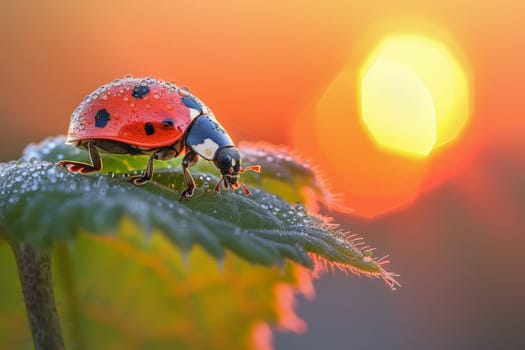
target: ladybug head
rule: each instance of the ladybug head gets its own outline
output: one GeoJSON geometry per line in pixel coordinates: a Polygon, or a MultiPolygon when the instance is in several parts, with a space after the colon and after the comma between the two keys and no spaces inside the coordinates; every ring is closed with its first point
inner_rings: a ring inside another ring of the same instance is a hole
{"type": "Polygon", "coordinates": [[[226,188],[230,186],[233,188],[237,188],[239,185],[239,173],[241,164],[240,153],[236,148],[232,147],[226,147],[218,150],[214,161],[215,164],[220,171],[226,188]]]}
{"type": "Polygon", "coordinates": [[[230,187],[234,189],[242,187],[246,195],[250,193],[247,187],[239,181],[240,174],[248,170],[260,171],[258,166],[253,166],[245,168],[241,168],[241,156],[239,151],[234,147],[225,147],[218,150],[215,157],[214,163],[221,172],[222,178],[216,186],[215,191],[220,193],[220,186],[223,181],[226,189],[230,187]]]}

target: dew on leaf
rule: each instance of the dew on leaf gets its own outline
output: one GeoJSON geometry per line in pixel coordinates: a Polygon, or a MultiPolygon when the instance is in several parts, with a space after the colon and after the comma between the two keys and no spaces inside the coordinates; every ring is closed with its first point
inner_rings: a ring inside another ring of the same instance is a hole
{"type": "MultiPolygon", "coordinates": [[[[217,180],[215,168],[209,175],[205,164],[199,165],[201,173],[196,178],[198,183],[194,197],[183,203],[178,202],[178,195],[183,188],[180,180],[182,176],[180,165],[161,168],[155,172],[154,180],[145,186],[134,186],[124,177],[143,173],[144,161],[136,169],[128,165],[136,162],[134,157],[115,157],[104,163],[108,168],[109,174],[78,175],[68,173],[64,168],[55,166],[58,154],[63,154],[65,160],[88,156],[85,151],[62,145],[63,138],[51,138],[38,145],[29,146],[24,155],[25,159],[38,158],[21,166],[14,161],[0,167],[0,225],[10,228],[7,232],[10,238],[27,240],[37,244],[49,244],[55,241],[74,238],[77,232],[66,229],[73,227],[92,234],[109,234],[115,231],[123,218],[130,218],[145,234],[157,228],[174,244],[186,250],[195,245],[201,245],[211,256],[220,257],[225,249],[253,263],[265,265],[281,264],[284,259],[292,260],[311,268],[314,259],[325,259],[327,263],[349,271],[382,278],[389,281],[391,277],[382,267],[383,260],[369,260],[356,246],[357,241],[350,241],[344,237],[338,238],[336,230],[324,227],[306,213],[306,208],[301,204],[292,206],[275,194],[265,192],[265,188],[256,182],[249,183],[252,194],[246,197],[240,189],[234,193],[224,189],[218,197],[202,184],[217,180]],[[116,167],[122,171],[123,176],[114,177],[116,167]],[[179,185],[173,187],[174,179],[179,185]],[[27,220],[27,215],[31,215],[31,220],[27,220]]],[[[286,155],[275,169],[286,169],[286,155]]]]}

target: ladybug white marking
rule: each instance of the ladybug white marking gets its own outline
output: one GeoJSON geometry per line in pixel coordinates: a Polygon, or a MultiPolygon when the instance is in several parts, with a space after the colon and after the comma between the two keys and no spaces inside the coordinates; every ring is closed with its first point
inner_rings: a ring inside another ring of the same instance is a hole
{"type": "Polygon", "coordinates": [[[209,138],[206,138],[202,144],[198,144],[193,146],[194,151],[196,152],[208,160],[212,160],[215,156],[216,151],[219,149],[219,145],[209,138]]]}
{"type": "Polygon", "coordinates": [[[192,120],[196,118],[197,116],[201,115],[201,112],[195,109],[191,108],[189,108],[190,113],[190,117],[192,120]]]}

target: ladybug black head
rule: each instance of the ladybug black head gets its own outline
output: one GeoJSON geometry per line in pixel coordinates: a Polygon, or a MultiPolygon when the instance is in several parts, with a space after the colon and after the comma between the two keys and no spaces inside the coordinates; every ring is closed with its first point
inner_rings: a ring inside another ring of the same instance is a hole
{"type": "Polygon", "coordinates": [[[221,172],[222,178],[216,186],[215,191],[220,193],[220,186],[223,181],[225,188],[230,187],[234,189],[241,187],[246,195],[250,194],[249,189],[244,184],[239,181],[240,174],[247,171],[251,171],[260,172],[260,165],[252,165],[241,169],[241,157],[239,151],[234,147],[225,147],[218,150],[214,159],[214,163],[221,172]]]}
{"type": "Polygon", "coordinates": [[[218,150],[215,157],[214,163],[220,171],[226,188],[230,186],[233,188],[239,187],[239,174],[241,167],[241,157],[239,151],[234,147],[225,147],[218,150]]]}

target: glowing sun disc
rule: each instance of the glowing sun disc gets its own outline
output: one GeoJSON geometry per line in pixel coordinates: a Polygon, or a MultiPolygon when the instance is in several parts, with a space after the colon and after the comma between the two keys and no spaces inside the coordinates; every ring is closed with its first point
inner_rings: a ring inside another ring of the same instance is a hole
{"type": "Polygon", "coordinates": [[[422,36],[409,35],[389,37],[382,42],[369,58],[362,71],[360,88],[361,102],[361,117],[376,142],[385,148],[418,156],[426,156],[434,149],[455,139],[464,126],[468,118],[468,88],[466,76],[456,60],[443,44],[422,36]]]}

